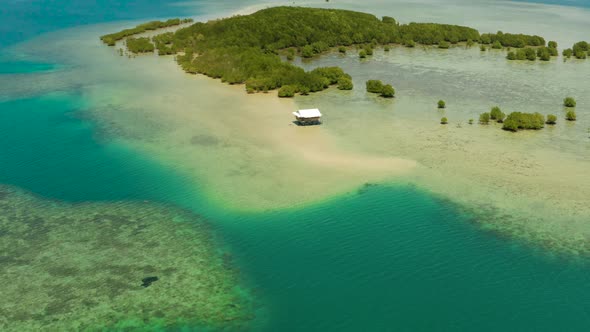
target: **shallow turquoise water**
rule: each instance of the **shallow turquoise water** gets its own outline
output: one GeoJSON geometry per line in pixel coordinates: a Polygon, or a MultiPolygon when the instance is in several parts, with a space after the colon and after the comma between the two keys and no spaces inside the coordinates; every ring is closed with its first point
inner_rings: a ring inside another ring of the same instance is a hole
{"type": "Polygon", "coordinates": [[[27,99],[20,99],[0,102],[0,183],[17,186],[43,196],[75,202],[82,201],[101,200],[105,201],[130,199],[137,200],[167,200],[177,192],[181,193],[183,186],[181,179],[175,179],[168,170],[164,170],[148,159],[118,145],[100,141],[93,131],[92,124],[75,117],[86,105],[75,92],[70,93],[55,93],[27,99]]]}
{"type": "Polygon", "coordinates": [[[588,266],[581,262],[567,261],[482,231],[468,222],[468,216],[459,216],[453,206],[410,187],[377,186],[358,194],[304,210],[246,217],[224,223],[223,231],[246,270],[259,286],[262,297],[270,302],[271,324],[267,331],[571,331],[585,330],[590,326],[588,266]]]}
{"type": "MultiPolygon", "coordinates": [[[[581,331],[590,328],[590,268],[586,261],[553,256],[548,253],[484,231],[471,224],[469,215],[460,215],[453,205],[408,186],[375,186],[351,195],[304,209],[255,214],[235,214],[210,206],[172,170],[163,168],[148,157],[111,142],[102,140],[89,121],[78,117],[79,111],[92,106],[85,103],[78,91],[62,91],[21,100],[1,95],[0,112],[0,183],[14,185],[50,198],[72,201],[149,200],[176,204],[192,209],[210,219],[234,254],[238,264],[266,307],[253,330],[282,331],[581,331]]],[[[0,74],[41,72],[60,69],[55,64],[0,63],[0,74]]],[[[147,3],[146,14],[154,12],[147,3]]]]}

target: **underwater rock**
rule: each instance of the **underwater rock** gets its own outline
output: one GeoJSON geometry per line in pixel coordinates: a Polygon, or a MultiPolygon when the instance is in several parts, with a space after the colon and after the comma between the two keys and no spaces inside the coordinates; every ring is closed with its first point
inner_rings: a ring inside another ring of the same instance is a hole
{"type": "Polygon", "coordinates": [[[151,276],[142,279],[142,286],[147,288],[148,287],[154,282],[159,280],[160,279],[156,276],[151,276]]]}

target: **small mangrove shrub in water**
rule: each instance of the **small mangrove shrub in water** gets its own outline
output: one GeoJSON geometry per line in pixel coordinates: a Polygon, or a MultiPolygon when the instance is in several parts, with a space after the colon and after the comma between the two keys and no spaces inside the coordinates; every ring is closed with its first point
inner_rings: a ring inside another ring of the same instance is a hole
{"type": "Polygon", "coordinates": [[[566,120],[571,121],[576,121],[576,114],[574,110],[568,110],[566,114],[566,120]]]}
{"type": "Polygon", "coordinates": [[[366,91],[372,93],[381,93],[383,89],[383,83],[379,80],[370,80],[366,82],[366,91]]]}
{"type": "Polygon", "coordinates": [[[445,101],[441,100],[439,100],[438,103],[438,107],[439,109],[443,109],[446,108],[446,104],[445,101]]]}
{"type": "Polygon", "coordinates": [[[393,98],[395,95],[395,89],[389,84],[387,84],[383,86],[380,96],[386,98],[393,98]]]}
{"type": "Polygon", "coordinates": [[[566,97],[564,100],[564,106],[567,107],[576,107],[576,102],[574,98],[572,97],[566,97]]]}
{"type": "Polygon", "coordinates": [[[490,113],[486,112],[481,114],[480,113],[479,122],[481,124],[485,124],[485,125],[489,124],[490,120],[490,113]]]}
{"type": "Polygon", "coordinates": [[[440,123],[444,125],[448,124],[448,119],[446,117],[442,117],[440,123]]]}
{"type": "Polygon", "coordinates": [[[547,117],[546,124],[552,125],[556,124],[557,118],[555,115],[551,114],[550,113],[547,117]]]}
{"type": "Polygon", "coordinates": [[[367,57],[367,54],[365,50],[361,50],[359,53],[359,58],[363,59],[367,57]]]}

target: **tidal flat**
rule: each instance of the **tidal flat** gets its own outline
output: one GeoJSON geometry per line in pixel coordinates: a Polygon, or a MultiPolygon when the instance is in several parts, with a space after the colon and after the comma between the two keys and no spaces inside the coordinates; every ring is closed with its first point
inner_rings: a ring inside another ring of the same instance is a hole
{"type": "Polygon", "coordinates": [[[0,329],[7,331],[57,330],[64,331],[84,330],[88,331],[109,330],[159,330],[181,328],[185,326],[214,328],[224,326],[240,331],[255,318],[254,298],[240,280],[239,273],[233,265],[230,254],[222,250],[209,226],[201,217],[179,209],[146,202],[68,204],[61,202],[41,199],[16,189],[2,186],[0,190],[0,227],[1,271],[0,329]]]}

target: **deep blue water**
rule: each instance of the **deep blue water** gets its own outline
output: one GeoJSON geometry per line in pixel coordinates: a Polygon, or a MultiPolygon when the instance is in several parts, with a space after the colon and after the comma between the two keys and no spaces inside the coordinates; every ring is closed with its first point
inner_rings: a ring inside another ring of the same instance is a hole
{"type": "MultiPolygon", "coordinates": [[[[89,107],[76,90],[15,99],[1,94],[0,111],[0,183],[14,185],[47,197],[70,201],[151,200],[181,205],[206,215],[219,231],[266,308],[268,324],[257,326],[254,330],[281,331],[585,331],[590,329],[590,269],[586,262],[556,257],[540,250],[484,232],[469,222],[470,216],[459,214],[454,206],[411,187],[377,186],[366,191],[303,209],[257,214],[235,214],[210,206],[172,170],[162,167],[149,158],[119,145],[100,140],[91,122],[78,117],[79,111],[89,107]]],[[[124,4],[113,1],[81,1],[72,6],[70,1],[12,2],[0,9],[0,45],[7,45],[33,36],[41,32],[81,24],[131,18],[181,15],[184,9],[158,1],[135,1],[124,4]],[[14,35],[18,22],[28,23],[22,33],[14,35]]],[[[26,63],[8,59],[0,63],[0,80],[8,73],[33,73],[60,69],[60,64],[26,63]]]]}

